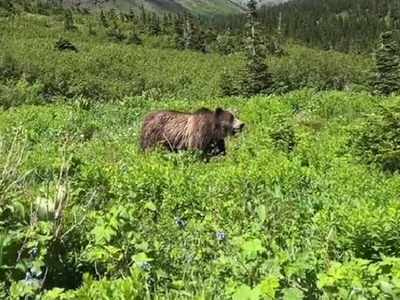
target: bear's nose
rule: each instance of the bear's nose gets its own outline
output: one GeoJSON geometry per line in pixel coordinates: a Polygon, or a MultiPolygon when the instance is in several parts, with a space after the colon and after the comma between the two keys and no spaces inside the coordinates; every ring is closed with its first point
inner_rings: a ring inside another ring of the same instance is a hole
{"type": "Polygon", "coordinates": [[[241,131],[244,129],[245,125],[244,123],[241,123],[239,127],[241,131]]]}

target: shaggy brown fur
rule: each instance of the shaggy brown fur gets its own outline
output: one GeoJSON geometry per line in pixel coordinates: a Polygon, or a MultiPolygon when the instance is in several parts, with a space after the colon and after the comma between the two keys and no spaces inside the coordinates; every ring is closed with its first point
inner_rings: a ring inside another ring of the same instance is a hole
{"type": "Polygon", "coordinates": [[[242,131],[244,127],[244,123],[239,120],[229,111],[218,108],[214,111],[205,108],[201,108],[193,113],[188,113],[172,110],[162,110],[154,111],[145,116],[142,127],[141,136],[141,150],[153,148],[160,143],[166,147],[173,151],[180,150],[200,150],[206,154],[217,155],[225,151],[224,139],[237,133],[242,131]]]}

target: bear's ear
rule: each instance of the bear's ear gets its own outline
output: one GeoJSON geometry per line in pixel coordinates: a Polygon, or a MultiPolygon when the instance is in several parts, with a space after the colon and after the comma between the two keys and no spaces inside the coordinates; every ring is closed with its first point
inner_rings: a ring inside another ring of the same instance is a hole
{"type": "Polygon", "coordinates": [[[224,110],[220,107],[218,107],[217,109],[216,107],[215,113],[215,117],[218,117],[216,118],[220,117],[223,111],[224,110]]]}

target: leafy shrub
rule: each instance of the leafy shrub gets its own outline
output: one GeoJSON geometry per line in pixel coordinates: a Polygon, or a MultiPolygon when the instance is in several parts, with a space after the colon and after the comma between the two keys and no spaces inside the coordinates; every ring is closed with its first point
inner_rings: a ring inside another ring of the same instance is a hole
{"type": "Polygon", "coordinates": [[[278,122],[277,127],[272,130],[269,134],[276,148],[287,153],[288,153],[292,152],[294,148],[297,144],[298,143],[293,126],[288,122],[284,116],[280,116],[278,119],[277,124],[278,122]]]}
{"type": "Polygon", "coordinates": [[[352,140],[350,143],[354,148],[356,153],[362,160],[368,164],[372,164],[390,173],[397,172],[400,168],[400,101],[395,99],[395,100],[378,106],[376,112],[368,115],[363,124],[356,129],[352,140]]]}

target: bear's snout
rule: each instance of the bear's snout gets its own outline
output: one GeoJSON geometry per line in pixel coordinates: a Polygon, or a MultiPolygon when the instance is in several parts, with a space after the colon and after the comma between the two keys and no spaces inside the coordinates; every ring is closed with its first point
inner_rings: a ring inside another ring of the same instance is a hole
{"type": "Polygon", "coordinates": [[[245,123],[240,121],[241,120],[235,120],[233,127],[233,134],[242,132],[245,126],[245,123]]]}

